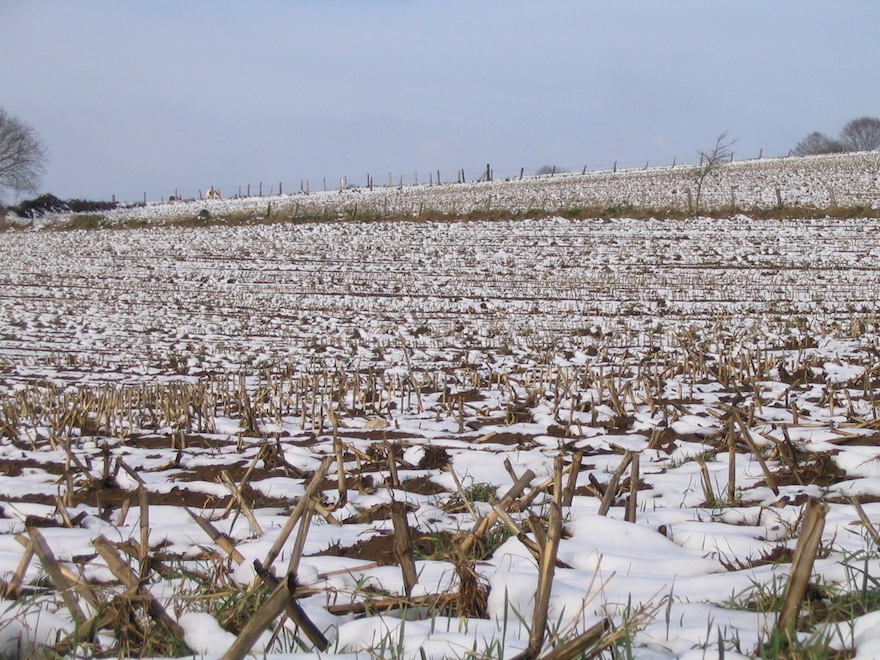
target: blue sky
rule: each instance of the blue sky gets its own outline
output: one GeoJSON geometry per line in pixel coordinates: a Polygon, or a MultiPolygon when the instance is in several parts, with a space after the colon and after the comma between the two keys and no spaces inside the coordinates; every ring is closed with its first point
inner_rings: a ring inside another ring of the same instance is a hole
{"type": "Polygon", "coordinates": [[[50,163],[41,188],[64,198],[158,199],[175,193],[193,197],[213,184],[227,194],[249,184],[295,191],[306,178],[313,190],[338,184],[340,176],[361,184],[369,172],[377,183],[439,171],[447,181],[462,167],[470,177],[490,162],[497,177],[552,164],[570,170],[591,169],[693,161],[723,130],[736,140],[736,157],[784,155],[811,130],[835,135],[847,120],[863,115],[880,116],[880,87],[875,82],[880,55],[880,3],[875,0],[818,1],[812,0],[378,0],[196,1],[0,0],[0,107],[35,126],[49,149],[50,163]]]}

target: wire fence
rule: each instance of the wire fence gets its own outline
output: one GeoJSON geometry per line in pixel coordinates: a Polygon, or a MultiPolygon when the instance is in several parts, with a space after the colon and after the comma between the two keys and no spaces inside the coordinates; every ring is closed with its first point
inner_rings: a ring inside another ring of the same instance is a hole
{"type": "MultiPolygon", "coordinates": [[[[358,180],[346,176],[318,181],[302,180],[291,189],[283,182],[238,187],[224,192],[222,205],[211,206],[212,202],[188,204],[124,204],[118,218],[190,215],[204,211],[264,214],[289,214],[292,218],[335,213],[339,218],[372,217],[422,217],[433,214],[460,215],[470,213],[548,211],[597,208],[675,209],[689,211],[716,209],[748,213],[750,209],[812,208],[817,209],[880,208],[880,151],[799,157],[733,159],[727,154],[723,160],[705,164],[670,162],[662,165],[645,162],[636,167],[623,167],[619,162],[603,169],[550,167],[528,172],[523,168],[498,172],[488,163],[472,172],[463,169],[449,174],[414,171],[409,176],[391,173],[380,178],[366,173],[358,180]],[[267,197],[280,189],[285,197],[267,197]]],[[[187,199],[203,199],[204,190],[187,199]]]]}
{"type": "MultiPolygon", "coordinates": [[[[615,172],[619,170],[630,170],[697,165],[696,161],[683,161],[674,156],[666,159],[637,161],[633,160],[592,161],[581,165],[550,163],[531,168],[502,166],[498,168],[490,163],[452,170],[446,169],[421,170],[417,169],[405,172],[374,172],[352,173],[328,177],[262,181],[243,183],[221,182],[196,189],[175,187],[162,191],[155,190],[121,196],[113,195],[111,200],[129,203],[161,202],[179,200],[204,199],[209,198],[209,190],[216,190],[224,198],[245,198],[320,192],[351,188],[402,187],[486,181],[500,179],[519,179],[531,176],[594,172],[615,172]]],[[[755,156],[742,158],[731,157],[731,161],[763,159],[762,148],[755,156]]]]}

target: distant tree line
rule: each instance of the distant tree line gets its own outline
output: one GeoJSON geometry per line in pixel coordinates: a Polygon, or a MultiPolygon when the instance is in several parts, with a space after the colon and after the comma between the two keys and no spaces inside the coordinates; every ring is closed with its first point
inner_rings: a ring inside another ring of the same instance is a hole
{"type": "Polygon", "coordinates": [[[791,153],[797,156],[864,151],[871,151],[880,149],[880,118],[865,116],[849,121],[841,130],[838,138],[832,138],[820,132],[811,133],[798,143],[791,153]]]}

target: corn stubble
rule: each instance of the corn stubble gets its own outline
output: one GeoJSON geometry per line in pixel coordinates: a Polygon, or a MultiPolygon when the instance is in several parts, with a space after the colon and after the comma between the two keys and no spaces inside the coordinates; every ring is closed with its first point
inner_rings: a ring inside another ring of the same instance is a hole
{"type": "MultiPolygon", "coordinates": [[[[566,537],[566,514],[577,504],[637,525],[651,498],[651,474],[680,468],[671,461],[650,463],[644,449],[600,444],[602,437],[631,434],[641,415],[656,421],[646,448],[669,456],[688,443],[701,442],[701,453],[676,460],[696,462],[700,505],[709,511],[738,507],[756,482],[741,483],[744,465],[756,463],[762,486],[779,496],[786,485],[828,487],[849,477],[820,451],[808,451],[789,437],[792,430],[813,422],[803,406],[847,420],[835,428],[841,443],[863,441],[866,433],[880,430],[876,403],[880,361],[872,348],[847,358],[863,369],[861,375],[840,383],[826,374],[824,356],[811,350],[828,337],[857,338],[878,333],[877,320],[871,316],[808,320],[779,314],[778,325],[757,338],[729,319],[720,318],[708,326],[575,328],[570,324],[545,335],[537,322],[523,324],[514,342],[500,323],[464,340],[440,366],[411,356],[442,345],[424,326],[399,341],[403,357],[395,368],[332,357],[304,367],[281,361],[244,371],[215,371],[190,380],[68,386],[48,380],[10,389],[0,401],[0,437],[25,458],[7,457],[0,469],[10,477],[35,467],[34,454],[49,455],[58,490],[47,500],[56,512],[51,521],[29,521],[19,569],[0,586],[5,600],[22,602],[34,594],[24,577],[34,556],[47,573],[50,589],[76,625],[56,651],[85,648],[96,655],[172,655],[188,651],[176,616],[188,610],[214,611],[237,640],[225,657],[242,658],[267,627],[296,649],[327,650],[331,643],[297,601],[315,592],[296,581],[311,524],[347,525],[340,512],[351,495],[386,489],[403,501],[415,469],[433,475],[450,472],[456,488],[433,494],[440,508],[464,521],[457,533],[433,539],[431,559],[450,563],[458,580],[449,592],[415,595],[423,539],[401,502],[374,513],[395,532],[386,554],[402,573],[403,593],[327,593],[327,611],[352,617],[404,611],[467,618],[487,617],[489,588],[478,567],[504,543],[520,543],[533,559],[539,578],[524,659],[593,657],[625,643],[667,603],[637,603],[624,619],[608,616],[587,630],[556,631],[549,599],[557,575],[572,568],[558,553],[566,537]],[[151,506],[168,503],[146,487],[143,476],[171,471],[222,484],[224,495],[181,495],[190,517],[213,541],[201,558],[212,570],[193,578],[201,587],[187,602],[163,603],[152,591],[162,580],[176,579],[182,570],[151,533],[151,506]],[[426,446],[397,427],[407,414],[449,425],[448,437],[491,451],[535,448],[538,434],[506,433],[499,426],[538,423],[539,410],[546,434],[555,444],[546,476],[505,464],[511,487],[499,492],[494,484],[462,484],[449,455],[432,449],[430,467],[419,467],[406,451],[426,446]],[[138,512],[138,537],[121,543],[98,536],[91,557],[60,563],[45,543],[38,524],[83,525],[74,509],[91,506],[104,521],[119,524],[138,512]],[[245,587],[232,582],[232,571],[247,562],[220,524],[242,517],[252,540],[264,537],[260,508],[278,505],[287,515],[276,541],[254,566],[255,580],[245,587]],[[672,428],[688,421],[700,385],[718,385],[719,402],[706,406],[707,433],[688,438],[672,428]],[[302,482],[304,493],[294,500],[265,502],[253,485],[264,478],[281,476],[302,482]],[[252,459],[214,471],[186,467],[185,457],[196,448],[221,457],[252,455],[252,459]],[[129,465],[125,449],[172,448],[169,463],[136,469],[129,465]],[[100,557],[117,582],[89,585],[76,570],[100,557]],[[318,465],[308,469],[291,461],[285,449],[304,446],[321,449],[318,465]],[[791,413],[772,430],[760,423],[765,406],[791,413]],[[558,337],[563,335],[569,357],[582,352],[584,360],[559,360],[558,337]],[[220,440],[227,421],[234,420],[241,432],[220,440]],[[495,369],[471,350],[502,357],[495,369]],[[276,429],[297,426],[295,440],[276,429]],[[605,473],[592,468],[598,459],[611,466],[605,473]],[[772,392],[768,382],[785,385],[772,392]]],[[[825,503],[811,500],[784,504],[804,507],[788,583],[773,634],[791,640],[805,624],[802,614],[816,556],[821,554],[825,503]]],[[[594,273],[598,285],[633,291],[645,286],[644,272],[613,281],[594,273]]],[[[879,535],[857,499],[851,505],[876,550],[879,535]]],[[[387,341],[370,349],[382,355],[396,347],[387,341]]],[[[192,357],[184,354],[167,359],[179,368],[192,357]]],[[[310,351],[328,351],[318,338],[310,351]]]]}

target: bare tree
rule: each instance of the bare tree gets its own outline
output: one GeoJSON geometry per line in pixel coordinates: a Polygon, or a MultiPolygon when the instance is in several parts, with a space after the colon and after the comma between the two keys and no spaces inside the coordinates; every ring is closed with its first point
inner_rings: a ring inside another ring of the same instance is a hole
{"type": "Polygon", "coordinates": [[[836,153],[840,153],[847,150],[846,146],[840,141],[832,138],[820,132],[813,132],[808,135],[802,140],[798,144],[792,151],[792,155],[801,156],[836,153]]]}
{"type": "Polygon", "coordinates": [[[845,125],[841,131],[841,140],[850,151],[872,151],[880,148],[880,119],[873,117],[869,117],[865,116],[852,120],[845,125]]]}
{"type": "Polygon", "coordinates": [[[717,136],[714,146],[710,149],[706,151],[699,151],[700,160],[700,164],[696,170],[694,176],[696,187],[695,210],[699,209],[704,184],[708,177],[714,173],[725,163],[732,160],[733,153],[732,148],[736,141],[729,138],[726,131],[717,136]]]}
{"type": "Polygon", "coordinates": [[[40,181],[40,177],[45,170],[47,161],[46,149],[35,129],[31,125],[8,114],[4,109],[0,107],[0,195],[5,189],[17,192],[36,192],[40,181]]]}

